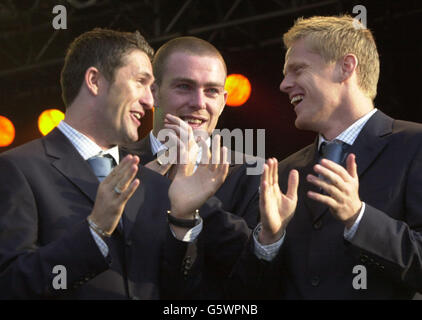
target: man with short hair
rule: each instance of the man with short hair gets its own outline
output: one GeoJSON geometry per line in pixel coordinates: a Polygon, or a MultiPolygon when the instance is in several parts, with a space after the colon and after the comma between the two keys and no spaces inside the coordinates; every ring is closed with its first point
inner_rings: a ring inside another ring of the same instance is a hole
{"type": "MultiPolygon", "coordinates": [[[[211,137],[224,108],[228,93],[224,89],[227,72],[226,64],[221,54],[211,43],[196,37],[187,36],[173,39],[167,42],[159,48],[153,60],[153,69],[155,80],[152,89],[154,97],[154,111],[153,130],[139,142],[128,146],[129,152],[139,155],[143,164],[163,174],[169,169],[171,165],[159,165],[155,157],[167,148],[164,140],[163,129],[174,131],[178,137],[190,137],[191,144],[195,145],[195,137],[202,137],[212,150],[211,137]]],[[[243,246],[226,247],[224,251],[214,244],[232,237],[244,227],[255,228],[259,220],[259,175],[251,175],[248,169],[256,169],[264,160],[243,154],[243,150],[232,151],[228,177],[213,198],[222,208],[230,221],[236,221],[238,229],[233,228],[233,232],[221,235],[219,240],[214,237],[219,226],[204,218],[204,230],[198,230],[197,246],[204,249],[202,284],[201,293],[194,298],[215,299],[235,297],[236,293],[227,294],[227,279],[232,267],[242,252],[243,246]]],[[[255,241],[255,249],[260,257],[265,256],[266,249],[255,241]]],[[[167,175],[171,179],[172,171],[178,166],[174,164],[167,175]]],[[[242,230],[246,235],[249,230],[242,230]]]]}
{"type": "Polygon", "coordinates": [[[162,176],[144,167],[138,167],[139,157],[122,153],[118,146],[138,140],[138,129],[146,110],[152,109],[153,99],[150,87],[154,80],[151,63],[153,50],[138,32],[129,33],[103,29],[95,29],[81,35],[70,44],[61,76],[61,82],[66,111],[65,119],[48,135],[0,155],[0,199],[0,298],[13,299],[44,298],[93,299],[143,299],[178,298],[177,293],[173,296],[167,295],[173,284],[172,280],[163,283],[161,277],[180,269],[186,245],[180,241],[188,229],[175,227],[170,231],[168,222],[190,215],[206,201],[219,188],[227,174],[226,150],[216,149],[222,160],[212,165],[201,165],[193,175],[185,168],[177,171],[172,185],[162,176]],[[198,190],[187,199],[182,198],[190,190],[198,190]],[[208,183],[199,189],[205,179],[208,183]],[[64,274],[55,274],[64,268],[64,274]]]}
{"type": "MultiPolygon", "coordinates": [[[[275,262],[280,264],[278,270],[270,275],[265,290],[271,291],[271,298],[306,299],[409,299],[422,290],[422,125],[415,123],[392,119],[374,107],[379,70],[378,52],[371,32],[348,15],[335,17],[299,18],[283,38],[287,50],[284,68],[284,78],[279,88],[288,94],[297,116],[295,123],[297,128],[319,133],[315,142],[280,162],[278,168],[281,190],[286,190],[285,179],[292,168],[299,170],[300,178],[297,208],[293,216],[283,217],[267,212],[272,218],[269,222],[274,228],[275,239],[286,234],[275,262]]],[[[279,190],[263,195],[263,199],[276,205],[275,196],[279,190]]],[[[274,174],[275,182],[279,178],[274,174]]]]}

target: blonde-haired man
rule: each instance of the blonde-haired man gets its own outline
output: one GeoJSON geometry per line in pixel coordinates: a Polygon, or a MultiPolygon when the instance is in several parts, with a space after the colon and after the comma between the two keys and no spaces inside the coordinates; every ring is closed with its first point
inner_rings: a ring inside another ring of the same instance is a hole
{"type": "MultiPolygon", "coordinates": [[[[288,94],[297,116],[295,123],[297,128],[318,133],[315,142],[280,162],[278,169],[281,190],[286,190],[287,176],[292,168],[299,170],[298,206],[294,214],[286,217],[268,210],[270,224],[279,227],[272,230],[279,236],[285,234],[276,262],[281,264],[266,288],[273,298],[304,299],[411,299],[422,286],[422,125],[393,119],[376,109],[373,104],[379,72],[378,54],[372,33],[348,15],[336,17],[314,17],[307,19],[299,19],[283,38],[287,49],[283,80],[279,89],[288,94]]],[[[267,203],[266,209],[277,205],[278,187],[273,186],[261,194],[262,201],[267,203]]],[[[274,171],[275,184],[278,177],[274,171]]]]}

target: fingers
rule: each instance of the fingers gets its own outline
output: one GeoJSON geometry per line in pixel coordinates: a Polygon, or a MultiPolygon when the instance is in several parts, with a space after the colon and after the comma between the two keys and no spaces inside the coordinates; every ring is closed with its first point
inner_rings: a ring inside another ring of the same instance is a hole
{"type": "Polygon", "coordinates": [[[329,195],[333,198],[338,200],[342,198],[342,196],[343,192],[336,186],[312,175],[308,175],[307,177],[307,181],[322,189],[323,190],[329,195]]]}
{"type": "Polygon", "coordinates": [[[212,151],[211,168],[213,169],[217,168],[217,165],[220,164],[221,150],[221,139],[220,135],[216,134],[218,135],[213,136],[212,143],[212,151]]]}
{"type": "Polygon", "coordinates": [[[223,181],[226,179],[228,172],[229,167],[228,156],[228,152],[227,147],[223,147],[222,149],[221,147],[221,163],[218,168],[222,177],[223,181]]]}
{"type": "Polygon", "coordinates": [[[126,170],[119,173],[121,174],[117,177],[120,177],[116,184],[113,188],[116,187],[124,192],[129,186],[137,174],[139,161],[139,157],[135,156],[134,156],[131,161],[130,166],[126,167],[126,170]]]}
{"type": "Polygon", "coordinates": [[[344,167],[332,161],[326,159],[322,159],[320,164],[321,166],[326,168],[333,172],[339,176],[345,181],[346,181],[350,180],[350,176],[349,174],[344,167]]]}
{"type": "Polygon", "coordinates": [[[140,180],[138,179],[134,179],[130,184],[122,193],[119,198],[122,202],[124,204],[127,202],[134,193],[140,184],[140,180]]]}
{"type": "Polygon", "coordinates": [[[203,138],[199,136],[198,139],[197,143],[201,150],[202,150],[201,154],[200,165],[207,165],[209,164],[209,160],[211,157],[211,155],[208,146],[203,138]]]}
{"type": "Polygon", "coordinates": [[[352,178],[356,178],[358,177],[356,160],[356,156],[353,154],[349,154],[346,161],[346,165],[347,171],[352,178]]]}
{"type": "MultiPolygon", "coordinates": [[[[346,191],[345,190],[344,182],[350,180],[350,177],[346,171],[342,168],[344,170],[345,174],[343,174],[339,175],[340,170],[335,171],[331,169],[335,166],[332,165],[339,166],[333,162],[329,161],[332,163],[324,163],[324,166],[318,164],[314,166],[314,171],[323,177],[330,183],[342,191],[346,191]],[[348,175],[345,179],[344,175],[348,175]]],[[[308,179],[310,175],[307,176],[308,181],[313,183],[314,182],[318,180],[310,180],[308,179]]],[[[322,179],[317,179],[320,180],[322,179]]]]}
{"type": "Polygon", "coordinates": [[[325,195],[320,194],[315,192],[310,191],[307,192],[308,197],[316,201],[318,201],[332,208],[334,208],[337,206],[337,202],[332,197],[325,195]]]}
{"type": "Polygon", "coordinates": [[[138,156],[127,155],[120,163],[119,165],[115,167],[112,171],[100,184],[104,188],[113,190],[114,194],[119,195],[115,190],[115,187],[123,192],[127,189],[129,185],[135,177],[138,170],[139,158],[138,156]]]}
{"type": "Polygon", "coordinates": [[[288,189],[286,195],[289,199],[295,199],[297,198],[297,194],[299,183],[299,174],[297,170],[291,170],[289,174],[288,183],[288,189]]]}

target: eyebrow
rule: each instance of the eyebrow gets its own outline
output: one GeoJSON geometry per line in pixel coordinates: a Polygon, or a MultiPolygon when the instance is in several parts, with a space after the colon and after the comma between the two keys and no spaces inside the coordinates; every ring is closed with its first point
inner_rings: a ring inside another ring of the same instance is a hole
{"type": "Polygon", "coordinates": [[[152,80],[153,78],[152,74],[151,74],[147,72],[137,72],[136,75],[136,77],[140,76],[146,78],[148,80],[152,80]]]}
{"type": "MultiPolygon", "coordinates": [[[[196,85],[197,83],[197,82],[189,78],[181,77],[176,77],[171,80],[171,83],[182,82],[188,83],[192,85],[196,85]]],[[[224,87],[224,84],[219,83],[215,82],[207,82],[203,85],[206,87],[224,87]]]]}
{"type": "Polygon", "coordinates": [[[283,70],[283,74],[285,77],[286,71],[297,68],[297,67],[308,66],[308,64],[303,62],[293,62],[289,64],[288,64],[286,69],[286,65],[284,66],[283,70]]]}

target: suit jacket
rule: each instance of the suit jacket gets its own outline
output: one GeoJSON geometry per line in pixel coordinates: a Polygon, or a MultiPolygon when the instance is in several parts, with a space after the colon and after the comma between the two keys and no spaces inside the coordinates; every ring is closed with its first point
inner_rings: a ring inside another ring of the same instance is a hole
{"type": "MultiPolygon", "coordinates": [[[[89,166],[69,141],[59,130],[55,129],[47,136],[4,153],[0,155],[0,298],[30,298],[109,299],[156,299],[163,297],[160,287],[164,287],[160,280],[160,270],[165,272],[166,268],[181,268],[165,257],[179,259],[175,263],[181,263],[180,255],[186,248],[169,236],[166,210],[170,207],[167,195],[169,182],[164,177],[143,167],[137,173],[141,184],[128,202],[123,215],[123,235],[116,230],[110,239],[106,239],[110,251],[106,259],[102,255],[90,232],[86,218],[92,211],[99,182],[89,166]],[[58,276],[52,269],[58,265],[64,266],[66,270],[66,290],[57,290],[52,286],[54,277],[58,276]],[[172,254],[166,256],[166,250],[172,254]]],[[[172,285],[166,282],[165,287],[172,285]]]]}
{"type": "Polygon", "coordinates": [[[298,196],[298,207],[286,230],[286,237],[275,263],[279,265],[272,277],[278,277],[278,281],[267,281],[267,290],[274,290],[271,298],[307,299],[410,299],[416,291],[422,291],[422,125],[393,119],[378,110],[367,122],[349,151],[355,154],[359,178],[359,193],[361,200],[366,203],[366,208],[356,233],[350,242],[344,239],[344,225],[334,218],[326,206],[310,199],[306,194],[309,190],[319,191],[313,185],[306,181],[307,174],[314,173],[312,168],[317,160],[317,141],[280,162],[279,167],[280,184],[284,193],[287,189],[287,177],[292,168],[298,169],[300,176],[298,196]],[[359,271],[353,268],[358,265],[366,267],[366,289],[354,289],[353,281],[362,284],[362,269],[359,271]]]}
{"type": "MultiPolygon", "coordinates": [[[[249,237],[252,229],[256,226],[259,220],[259,193],[260,175],[247,175],[248,164],[253,163],[253,159],[246,156],[241,155],[245,160],[245,164],[241,165],[230,164],[229,173],[224,183],[215,194],[200,210],[200,214],[204,222],[202,231],[193,247],[189,249],[187,255],[183,260],[192,262],[185,264],[193,276],[185,281],[191,281],[184,298],[207,299],[237,298],[238,293],[227,286],[227,278],[240,255],[248,246],[249,237]],[[192,251],[196,258],[192,259],[192,251]]],[[[139,142],[125,148],[125,151],[139,156],[143,165],[155,159],[152,153],[149,134],[139,142]]],[[[236,152],[231,151],[231,156],[234,161],[236,152]]]]}

